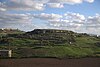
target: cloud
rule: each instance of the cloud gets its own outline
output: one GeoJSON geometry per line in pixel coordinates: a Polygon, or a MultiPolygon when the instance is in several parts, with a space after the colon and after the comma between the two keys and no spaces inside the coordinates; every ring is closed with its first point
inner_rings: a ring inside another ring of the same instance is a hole
{"type": "Polygon", "coordinates": [[[0,12],[0,28],[16,28],[27,31],[27,30],[31,30],[35,28],[35,26],[32,22],[32,17],[30,15],[26,14],[9,14],[5,12],[0,12]]]}
{"type": "Polygon", "coordinates": [[[53,14],[40,13],[42,14],[34,14],[33,16],[38,19],[47,20],[59,19],[63,17],[61,15],[52,13],[53,14]]]}
{"type": "Polygon", "coordinates": [[[94,2],[94,0],[85,0],[85,1],[90,3],[94,2]]]}
{"type": "Polygon", "coordinates": [[[36,10],[40,11],[45,9],[47,5],[52,8],[62,8],[65,6],[62,4],[68,4],[72,5],[75,4],[79,4],[85,1],[85,2],[89,2],[90,3],[94,2],[94,0],[1,0],[0,3],[0,10],[4,10],[2,11],[9,10],[18,10],[31,11],[36,10]]]}
{"type": "Polygon", "coordinates": [[[65,18],[65,19],[76,22],[81,22],[85,20],[85,19],[84,15],[78,14],[80,13],[74,13],[68,12],[64,14],[65,18]]]}
{"type": "Polygon", "coordinates": [[[26,11],[35,10],[43,10],[45,6],[45,5],[43,4],[47,2],[45,0],[43,1],[29,0],[8,0],[10,1],[4,0],[5,1],[1,2],[2,5],[0,7],[3,8],[4,8],[8,10],[25,10],[23,11],[28,10],[26,11]]]}
{"type": "Polygon", "coordinates": [[[63,27],[65,27],[68,28],[66,27],[70,28],[74,27],[75,28],[82,25],[82,24],[77,23],[73,22],[68,21],[70,20],[65,20],[61,19],[63,20],[53,20],[49,21],[50,25],[57,27],[60,27],[58,28],[63,27]]]}
{"type": "Polygon", "coordinates": [[[70,3],[68,4],[73,3],[80,3],[84,0],[51,0],[48,2],[55,3],[70,3]]]}
{"type": "Polygon", "coordinates": [[[6,11],[6,9],[2,8],[0,8],[0,11],[6,11]]]}
{"type": "Polygon", "coordinates": [[[77,32],[81,32],[90,33],[99,34],[100,33],[99,29],[100,31],[100,15],[98,14],[94,16],[85,17],[85,16],[78,13],[66,12],[68,13],[62,14],[64,15],[55,14],[51,15],[53,14],[49,14],[43,13],[35,15],[34,17],[38,19],[47,21],[47,28],[61,29],[72,30],[77,32]]]}
{"type": "Polygon", "coordinates": [[[91,3],[95,1],[93,0],[49,0],[50,3],[57,3],[70,4],[78,4],[83,2],[83,1],[91,3]]]}
{"type": "Polygon", "coordinates": [[[64,28],[68,29],[66,28],[74,28],[72,27],[77,28],[83,26],[84,23],[86,18],[84,17],[85,16],[78,13],[74,13],[68,12],[69,13],[65,13],[64,15],[61,16],[63,17],[58,19],[54,20],[56,19],[50,20],[48,22],[50,25],[51,26],[62,28],[63,29],[64,28]]]}
{"type": "Polygon", "coordinates": [[[93,0],[49,0],[48,5],[49,6],[53,8],[63,8],[65,6],[62,4],[68,4],[72,5],[76,4],[80,4],[84,2],[93,3],[95,1],[93,0]]]}
{"type": "Polygon", "coordinates": [[[85,16],[78,13],[76,13],[68,12],[62,15],[58,14],[51,13],[51,14],[42,13],[40,14],[33,14],[33,15],[29,13],[23,14],[16,14],[18,13],[14,14],[11,14],[4,11],[1,11],[0,14],[0,28],[16,28],[27,31],[32,30],[36,28],[42,28],[49,29],[47,28],[57,29],[72,30],[78,32],[84,32],[89,33],[100,34],[100,15],[98,14],[94,15],[96,16],[91,16],[85,17],[85,16]],[[37,24],[37,26],[35,21],[33,21],[34,19],[41,20],[38,22],[43,21],[44,21],[47,23],[41,22],[41,25],[37,24]]]}
{"type": "Polygon", "coordinates": [[[83,26],[84,22],[85,22],[85,18],[84,15],[80,15],[79,13],[73,13],[70,12],[66,13],[64,15],[54,14],[45,14],[47,13],[35,14],[33,15],[35,19],[36,18],[42,20],[48,21],[47,22],[48,27],[50,27],[60,29],[73,29],[71,28],[75,29],[77,28],[77,29],[82,26],[83,26]]]}
{"type": "Polygon", "coordinates": [[[100,28],[100,15],[99,14],[95,16],[89,16],[86,21],[86,27],[89,28],[93,28],[97,29],[100,28]]]}
{"type": "Polygon", "coordinates": [[[57,3],[48,3],[48,7],[49,6],[52,8],[63,8],[65,6],[63,4],[57,3]]]}
{"type": "Polygon", "coordinates": [[[1,7],[3,6],[5,5],[1,2],[0,3],[0,11],[6,11],[6,9],[1,7]]]}

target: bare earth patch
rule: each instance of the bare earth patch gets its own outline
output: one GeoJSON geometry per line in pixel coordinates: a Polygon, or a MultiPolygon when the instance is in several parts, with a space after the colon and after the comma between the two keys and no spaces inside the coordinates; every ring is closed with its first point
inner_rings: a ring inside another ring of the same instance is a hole
{"type": "Polygon", "coordinates": [[[62,59],[62,60],[51,58],[27,58],[23,59],[0,59],[0,67],[100,67],[100,58],[90,58],[76,59],[62,59]]]}

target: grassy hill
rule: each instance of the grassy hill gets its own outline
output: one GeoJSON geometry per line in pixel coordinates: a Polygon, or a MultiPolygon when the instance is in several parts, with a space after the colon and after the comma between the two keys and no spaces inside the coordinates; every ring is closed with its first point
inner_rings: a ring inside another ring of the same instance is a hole
{"type": "Polygon", "coordinates": [[[19,58],[26,57],[48,57],[65,58],[74,58],[91,57],[100,57],[100,37],[92,36],[88,35],[90,34],[82,33],[83,34],[72,32],[74,31],[63,30],[47,29],[36,29],[34,30],[29,32],[16,34],[15,33],[13,34],[8,34],[7,32],[7,35],[1,37],[0,40],[0,49],[7,49],[9,48],[13,50],[13,57],[19,58]]]}

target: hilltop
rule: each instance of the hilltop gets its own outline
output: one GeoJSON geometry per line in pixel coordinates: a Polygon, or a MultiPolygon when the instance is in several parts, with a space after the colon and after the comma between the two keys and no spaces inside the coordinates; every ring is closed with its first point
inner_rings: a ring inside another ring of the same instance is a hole
{"type": "Polygon", "coordinates": [[[8,34],[8,32],[6,36],[2,36],[0,39],[0,49],[6,49],[11,48],[9,49],[13,50],[13,57],[19,58],[26,57],[48,57],[65,58],[73,58],[90,57],[100,57],[100,37],[92,36],[88,34],[84,33],[78,33],[71,31],[67,30],[63,30],[49,29],[36,29],[32,31],[31,31],[18,34],[8,34]]]}
{"type": "Polygon", "coordinates": [[[18,29],[8,29],[4,28],[6,29],[0,29],[0,34],[13,34],[22,33],[25,32],[18,29]]]}

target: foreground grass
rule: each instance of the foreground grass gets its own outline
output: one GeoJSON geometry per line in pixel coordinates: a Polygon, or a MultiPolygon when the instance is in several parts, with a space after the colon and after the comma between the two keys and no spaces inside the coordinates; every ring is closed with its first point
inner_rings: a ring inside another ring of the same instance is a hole
{"type": "Polygon", "coordinates": [[[22,57],[49,57],[64,58],[78,58],[87,57],[91,57],[96,56],[96,55],[97,50],[99,53],[100,49],[98,47],[98,51],[97,48],[95,48],[96,49],[95,51],[94,48],[93,49],[91,48],[83,48],[68,46],[57,46],[49,47],[51,46],[46,46],[44,47],[37,47],[25,48],[27,47],[16,49],[14,53],[13,52],[13,57],[21,58],[22,57]]]}
{"type": "MultiPolygon", "coordinates": [[[[49,57],[64,58],[75,58],[90,57],[100,57],[100,47],[98,47],[93,43],[99,42],[100,40],[100,39],[97,39],[93,37],[77,37],[76,40],[76,42],[72,44],[67,44],[69,43],[62,44],[62,47],[61,45],[57,46],[58,45],[54,46],[56,45],[50,45],[52,44],[45,46],[35,46],[34,43],[37,42],[38,42],[38,40],[26,39],[20,39],[14,38],[13,41],[10,42],[11,46],[10,44],[10,48],[13,50],[13,54],[12,52],[13,56],[11,56],[16,58],[31,57],[49,57]]],[[[1,44],[0,47],[0,49],[7,49],[9,46],[8,44],[1,44]]]]}

